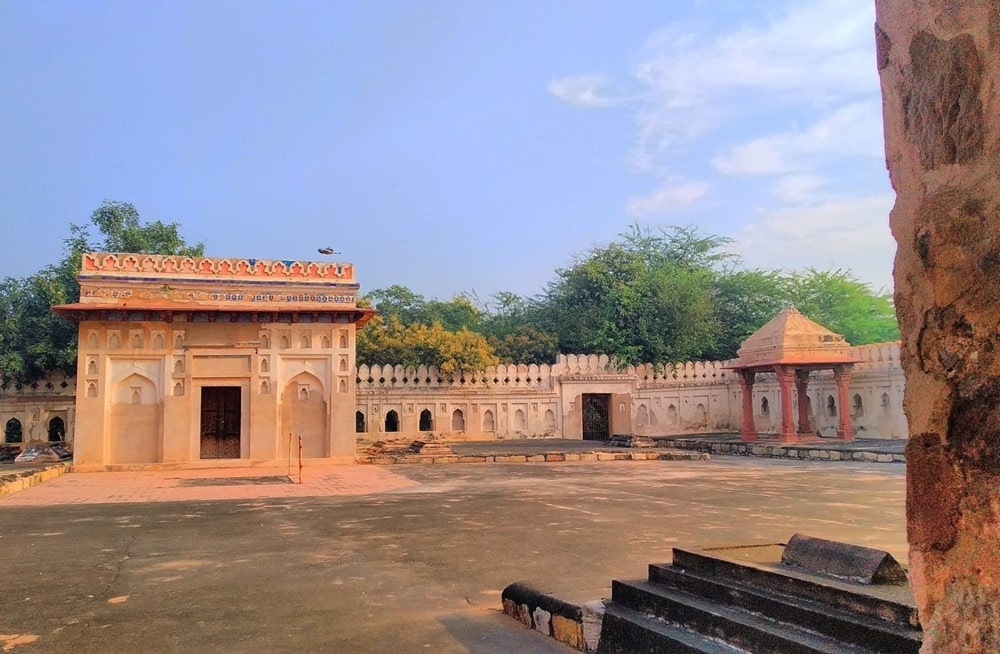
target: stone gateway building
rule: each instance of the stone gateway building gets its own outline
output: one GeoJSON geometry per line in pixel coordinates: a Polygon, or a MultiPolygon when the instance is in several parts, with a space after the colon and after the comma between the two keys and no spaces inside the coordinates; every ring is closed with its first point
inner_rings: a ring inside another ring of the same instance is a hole
{"type": "Polygon", "coordinates": [[[79,349],[75,407],[74,463],[80,469],[136,464],[187,464],[224,459],[258,462],[288,459],[288,434],[303,437],[303,456],[351,463],[354,458],[355,383],[354,370],[355,330],[375,313],[356,306],[358,284],[350,264],[97,253],[84,255],[79,278],[81,302],[54,308],[60,315],[79,324],[79,349]]]}

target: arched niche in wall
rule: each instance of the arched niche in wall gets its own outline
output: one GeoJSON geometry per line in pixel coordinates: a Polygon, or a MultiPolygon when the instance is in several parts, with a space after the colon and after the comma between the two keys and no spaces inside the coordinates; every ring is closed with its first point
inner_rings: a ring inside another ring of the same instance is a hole
{"type": "Polygon", "coordinates": [[[160,333],[156,333],[153,338],[152,344],[152,348],[156,350],[160,350],[164,349],[164,336],[160,333]]]}
{"type": "Polygon", "coordinates": [[[544,424],[546,429],[554,429],[556,425],[555,424],[555,413],[550,409],[546,409],[543,419],[544,419],[544,424]]]}
{"type": "Polygon", "coordinates": [[[852,406],[851,415],[856,418],[864,416],[864,409],[863,400],[860,394],[855,394],[852,399],[852,406]]]}
{"type": "Polygon", "coordinates": [[[418,429],[421,431],[429,431],[433,430],[433,416],[430,410],[425,409],[420,412],[419,416],[418,429]]]}
{"type": "Polygon", "coordinates": [[[364,412],[360,411],[356,411],[355,417],[356,425],[355,423],[356,433],[366,433],[366,417],[364,412]]]}
{"type": "Polygon", "coordinates": [[[700,403],[695,406],[695,426],[700,427],[706,427],[708,423],[707,411],[705,405],[700,403]]]}
{"type": "Polygon", "coordinates": [[[836,399],[830,394],[827,399],[826,405],[827,409],[827,415],[830,417],[837,417],[836,399]]]}
{"type": "Polygon", "coordinates": [[[649,422],[648,409],[645,404],[640,403],[637,409],[636,420],[637,426],[642,427],[648,426],[649,422]]]}
{"type": "Polygon", "coordinates": [[[61,417],[57,416],[50,419],[47,428],[48,441],[53,442],[62,442],[66,440],[66,430],[64,421],[61,417]]]}
{"type": "Polygon", "coordinates": [[[451,427],[451,431],[464,431],[466,427],[465,424],[465,417],[463,411],[460,409],[455,409],[452,414],[451,427]]]}
{"type": "Polygon", "coordinates": [[[144,375],[137,373],[131,373],[117,383],[112,398],[112,402],[120,404],[150,404],[156,402],[158,398],[157,388],[153,381],[144,375]]]}
{"type": "Polygon", "coordinates": [[[324,349],[329,349],[331,346],[330,340],[328,336],[324,335],[321,339],[321,348],[324,349]]]}
{"type": "Polygon", "coordinates": [[[495,417],[493,411],[488,409],[483,412],[482,420],[483,422],[483,428],[482,426],[484,432],[494,432],[496,429],[495,421],[495,417]]]}
{"type": "Polygon", "coordinates": [[[516,431],[525,431],[527,428],[526,422],[526,418],[525,414],[523,410],[519,408],[514,412],[513,419],[513,429],[516,431]]]}
{"type": "Polygon", "coordinates": [[[90,375],[94,375],[98,374],[98,368],[97,359],[93,357],[89,357],[87,363],[86,374],[90,375]]]}
{"type": "Polygon", "coordinates": [[[90,331],[88,335],[88,349],[95,350],[99,348],[99,339],[98,335],[96,331],[90,331]]]}
{"type": "Polygon", "coordinates": [[[394,410],[390,410],[385,414],[384,429],[385,432],[399,432],[399,418],[398,413],[394,410]]]}
{"type": "Polygon", "coordinates": [[[21,422],[16,418],[11,418],[5,423],[4,432],[4,442],[9,443],[19,443],[23,442],[23,431],[21,422]]]}

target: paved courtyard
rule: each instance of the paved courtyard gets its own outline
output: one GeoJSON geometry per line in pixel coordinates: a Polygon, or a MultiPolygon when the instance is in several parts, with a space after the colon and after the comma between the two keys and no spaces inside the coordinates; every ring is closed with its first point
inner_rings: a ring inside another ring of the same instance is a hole
{"type": "Polygon", "coordinates": [[[905,564],[904,465],[802,462],[738,457],[717,457],[710,461],[644,461],[589,463],[368,466],[305,469],[303,485],[284,483],[281,470],[190,471],[70,474],[0,500],[0,651],[29,652],[571,652],[499,614],[500,590],[511,581],[524,581],[571,602],[607,597],[611,579],[642,577],[649,561],[668,561],[672,545],[705,546],[783,541],[797,532],[887,549],[905,564]]]}

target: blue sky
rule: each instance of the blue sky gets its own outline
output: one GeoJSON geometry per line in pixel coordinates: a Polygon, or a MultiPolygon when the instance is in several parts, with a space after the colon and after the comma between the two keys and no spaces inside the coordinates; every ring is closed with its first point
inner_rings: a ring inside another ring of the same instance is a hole
{"type": "Polygon", "coordinates": [[[890,288],[893,251],[887,216],[894,198],[885,170],[871,0],[705,1],[476,0],[290,2],[39,2],[0,0],[0,207],[5,245],[0,276],[23,276],[59,259],[69,223],[83,224],[104,198],[132,202],[144,218],[180,223],[187,240],[205,242],[208,256],[321,260],[316,248],[330,245],[356,266],[364,291],[400,283],[428,297],[449,298],[459,292],[474,292],[484,301],[501,289],[533,296],[576,254],[613,239],[631,225],[694,225],[707,233],[729,236],[749,267],[849,269],[876,288],[890,288]]]}

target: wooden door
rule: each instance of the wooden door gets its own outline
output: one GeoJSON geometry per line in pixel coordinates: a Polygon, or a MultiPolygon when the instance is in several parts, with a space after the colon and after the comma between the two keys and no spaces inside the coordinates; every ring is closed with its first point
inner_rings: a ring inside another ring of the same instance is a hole
{"type": "Polygon", "coordinates": [[[201,458],[241,458],[241,387],[203,387],[201,399],[201,458]]]}
{"type": "Polygon", "coordinates": [[[582,398],[583,426],[583,440],[608,440],[611,436],[610,413],[610,406],[611,398],[610,394],[584,394],[582,398]]]}

